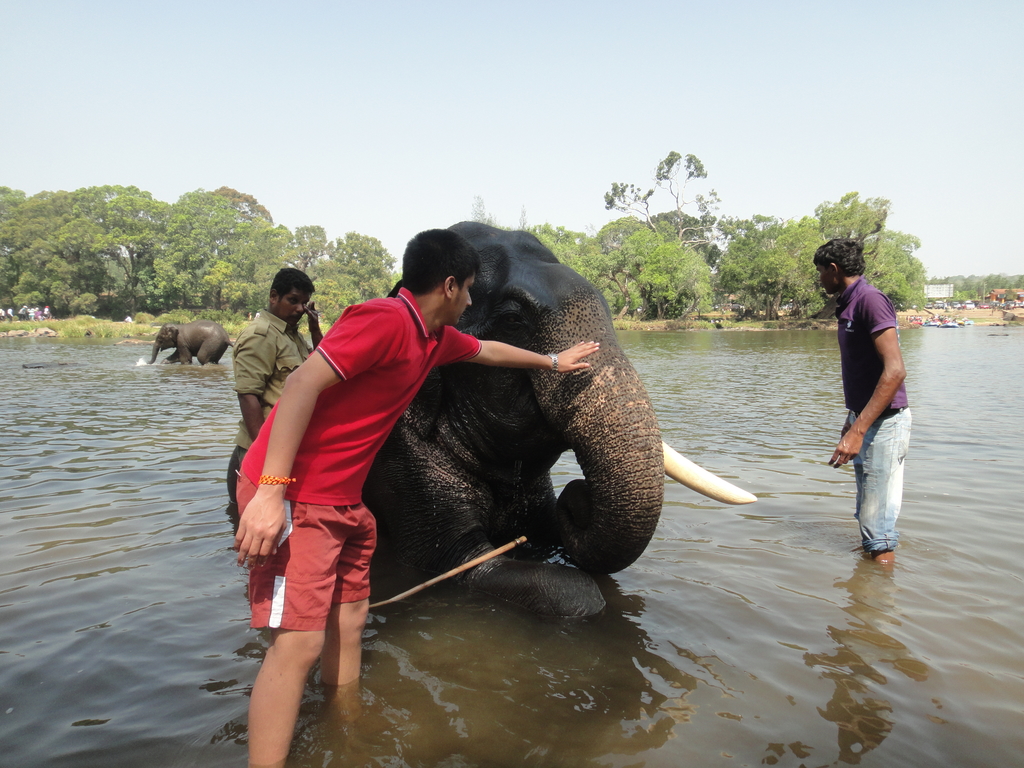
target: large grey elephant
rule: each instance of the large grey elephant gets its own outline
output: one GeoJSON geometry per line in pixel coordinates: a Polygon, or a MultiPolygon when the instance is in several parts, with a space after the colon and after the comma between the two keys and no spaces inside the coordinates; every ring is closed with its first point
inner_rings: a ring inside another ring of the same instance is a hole
{"type": "Polygon", "coordinates": [[[191,364],[194,355],[201,365],[218,362],[231,343],[226,330],[218,323],[208,320],[198,320],[184,324],[166,324],[161,327],[154,341],[150,365],[155,362],[160,351],[170,348],[175,348],[175,352],[161,362],[165,363],[176,363],[191,364]]]}
{"type": "Polygon", "coordinates": [[[567,375],[531,370],[497,368],[463,363],[434,369],[377,456],[364,489],[364,498],[403,561],[431,572],[444,572],[524,534],[532,544],[556,546],[576,568],[501,555],[459,576],[463,582],[544,615],[583,616],[599,612],[605,603],[595,582],[585,571],[609,574],[629,566],[641,555],[653,535],[662,507],[666,460],[657,420],[645,388],[617,342],[608,306],[599,292],[528,233],[503,231],[475,222],[452,226],[480,250],[483,267],[471,290],[472,301],[458,328],[482,339],[498,340],[546,354],[563,350],[581,341],[599,341],[602,349],[588,360],[592,368],[567,375]],[[556,500],[549,470],[564,451],[572,449],[586,479],[570,481],[556,500]]]}

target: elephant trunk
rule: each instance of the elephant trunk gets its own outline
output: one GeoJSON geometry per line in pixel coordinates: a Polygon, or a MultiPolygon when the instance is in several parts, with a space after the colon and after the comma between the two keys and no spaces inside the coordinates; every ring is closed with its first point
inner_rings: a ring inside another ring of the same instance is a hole
{"type": "Polygon", "coordinates": [[[562,377],[553,386],[549,397],[539,397],[552,423],[562,425],[562,432],[574,451],[586,480],[570,481],[558,499],[557,511],[562,543],[570,557],[585,571],[611,573],[629,566],[643,553],[655,531],[663,502],[664,480],[664,458],[660,433],[651,402],[635,370],[618,348],[611,348],[602,341],[601,359],[589,371],[562,377]]]}
{"type": "Polygon", "coordinates": [[[154,341],[151,359],[149,363],[151,365],[155,363],[161,348],[159,345],[159,341],[154,341]]]}

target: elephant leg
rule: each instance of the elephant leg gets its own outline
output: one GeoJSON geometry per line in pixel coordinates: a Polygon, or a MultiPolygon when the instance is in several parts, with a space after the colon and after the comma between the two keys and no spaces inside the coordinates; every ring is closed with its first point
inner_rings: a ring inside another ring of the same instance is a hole
{"type": "MultiPolygon", "coordinates": [[[[175,360],[185,365],[191,365],[193,360],[191,349],[185,344],[179,344],[176,353],[172,356],[175,360]]],[[[170,361],[171,357],[167,360],[170,361]]]]}
{"type": "Polygon", "coordinates": [[[176,349],[174,353],[173,353],[163,360],[162,359],[161,364],[166,364],[177,363],[181,362],[179,352],[180,351],[176,349]]]}
{"type": "MultiPolygon", "coordinates": [[[[572,618],[594,615],[604,609],[605,601],[592,576],[575,568],[551,563],[500,557],[469,571],[460,578],[468,586],[514,603],[536,614],[572,618]]],[[[499,483],[492,489],[491,516],[487,525],[490,535],[485,552],[520,535],[526,535],[529,542],[545,551],[545,545],[555,544],[559,541],[555,511],[555,496],[550,476],[546,470],[532,480],[522,479],[511,484],[499,483]]]]}
{"type": "Polygon", "coordinates": [[[201,346],[197,355],[197,359],[201,365],[218,363],[228,346],[226,341],[221,339],[207,339],[201,346]]]}
{"type": "Polygon", "coordinates": [[[605,607],[605,601],[593,577],[577,569],[555,564],[533,562],[497,557],[467,572],[463,580],[466,585],[516,604],[536,614],[569,618],[581,618],[599,613],[605,607]]]}
{"type": "MultiPolygon", "coordinates": [[[[364,489],[364,500],[378,519],[383,518],[400,558],[411,565],[436,573],[442,573],[506,543],[509,537],[493,542],[483,522],[483,511],[493,506],[493,493],[466,469],[455,464],[447,453],[433,444],[411,439],[411,431],[400,425],[379,454],[364,489]]],[[[603,609],[604,601],[594,579],[584,572],[565,566],[499,557],[460,576],[463,583],[543,615],[574,617],[591,615],[603,609]]]]}
{"type": "Polygon", "coordinates": [[[208,357],[207,362],[211,364],[216,364],[220,361],[228,346],[222,342],[218,342],[212,353],[208,357]]]}

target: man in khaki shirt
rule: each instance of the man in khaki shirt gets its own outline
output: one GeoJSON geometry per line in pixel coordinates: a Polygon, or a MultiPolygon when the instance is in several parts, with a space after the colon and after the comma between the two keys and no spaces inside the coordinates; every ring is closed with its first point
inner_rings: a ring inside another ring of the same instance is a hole
{"type": "Polygon", "coordinates": [[[235,503],[235,485],[239,466],[273,406],[282,394],[286,378],[308,357],[312,350],[298,331],[298,325],[303,315],[308,316],[309,333],[315,349],[322,337],[315,305],[309,300],[315,288],[309,277],[300,270],[285,267],[276,274],[270,290],[268,307],[240,333],[233,347],[235,387],[242,416],[228,470],[227,484],[230,501],[235,503]]]}

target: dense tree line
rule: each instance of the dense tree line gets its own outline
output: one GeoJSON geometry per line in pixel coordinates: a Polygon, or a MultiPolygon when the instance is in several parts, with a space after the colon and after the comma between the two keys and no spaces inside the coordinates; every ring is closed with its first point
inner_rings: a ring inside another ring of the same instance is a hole
{"type": "MultiPolygon", "coordinates": [[[[241,312],[262,307],[272,275],[283,265],[306,270],[317,284],[317,304],[334,318],[349,304],[386,294],[395,280],[395,260],[376,238],[352,232],[331,241],[321,226],[283,227],[253,196],[225,187],[186,193],[173,203],[164,203],[136,187],[107,186],[28,195],[0,186],[0,305],[49,305],[58,315],[99,313],[108,316],[180,309],[208,309],[241,312]]],[[[854,237],[864,242],[868,277],[901,308],[924,304],[925,267],[915,255],[919,239],[886,227],[891,203],[883,198],[863,199],[854,191],[796,221],[761,214],[745,219],[717,215],[721,203],[715,191],[691,195],[689,187],[708,178],[698,157],[671,152],[656,166],[651,187],[616,182],[604,196],[605,208],[624,214],[597,231],[579,232],[550,224],[528,227],[524,210],[517,228],[531,230],[557,257],[602,289],[615,315],[649,319],[686,319],[723,304],[742,305],[746,314],[773,320],[784,310],[795,316],[827,315],[832,309],[818,285],[812,258],[816,248],[833,237],[854,237]],[[656,199],[668,201],[663,210],[654,210],[656,199]]],[[[472,220],[498,225],[477,196],[471,211],[472,220]]],[[[976,287],[961,277],[965,292],[976,287]]]]}
{"type": "Polygon", "coordinates": [[[1024,274],[1017,275],[992,274],[983,276],[974,275],[966,276],[961,275],[933,278],[928,280],[927,284],[941,284],[953,286],[953,296],[947,297],[956,300],[980,300],[988,298],[993,290],[1004,289],[1019,289],[1024,288],[1024,274]]]}
{"type": "Polygon", "coordinates": [[[921,244],[916,237],[886,228],[891,202],[881,198],[862,199],[853,191],[836,202],[822,202],[810,216],[788,221],[762,214],[746,219],[718,216],[719,198],[713,189],[707,196],[687,194],[687,185],[708,176],[699,158],[671,153],[656,167],[653,186],[647,189],[632,184],[614,183],[605,197],[605,207],[629,214],[590,235],[544,224],[531,230],[560,258],[600,287],[619,317],[628,312],[641,319],[687,318],[718,304],[742,305],[745,313],[774,321],[784,306],[794,316],[828,315],[832,308],[819,286],[812,260],[815,249],[833,237],[854,237],[864,242],[867,278],[888,295],[899,309],[924,304],[925,268],[914,254],[921,244]],[[667,211],[653,213],[652,198],[662,189],[671,202],[667,211]]]}
{"type": "Polygon", "coordinates": [[[57,316],[96,313],[112,317],[144,311],[155,313],[175,309],[207,309],[240,312],[262,308],[273,275],[284,265],[302,268],[317,282],[317,304],[334,318],[346,305],[387,293],[394,281],[395,260],[377,239],[352,232],[330,241],[321,226],[298,227],[294,233],[274,223],[270,212],[252,196],[226,187],[212,191],[198,190],[184,194],[174,203],[166,203],[135,187],[105,186],[84,188],[73,192],[42,192],[30,197],[20,191],[0,186],[0,305],[50,306],[57,316]]]}
{"type": "Polygon", "coordinates": [[[861,199],[858,193],[852,191],[836,202],[824,202],[815,209],[814,215],[787,221],[768,216],[756,216],[748,220],[723,219],[720,225],[726,247],[719,271],[719,288],[740,297],[741,302],[758,310],[769,320],[776,319],[782,306],[789,305],[793,314],[805,316],[831,314],[832,307],[818,285],[817,273],[812,262],[814,251],[829,239],[848,237],[863,241],[866,265],[865,278],[889,296],[898,310],[924,305],[925,267],[914,254],[921,244],[917,237],[886,228],[891,202],[882,198],[861,199]]]}

